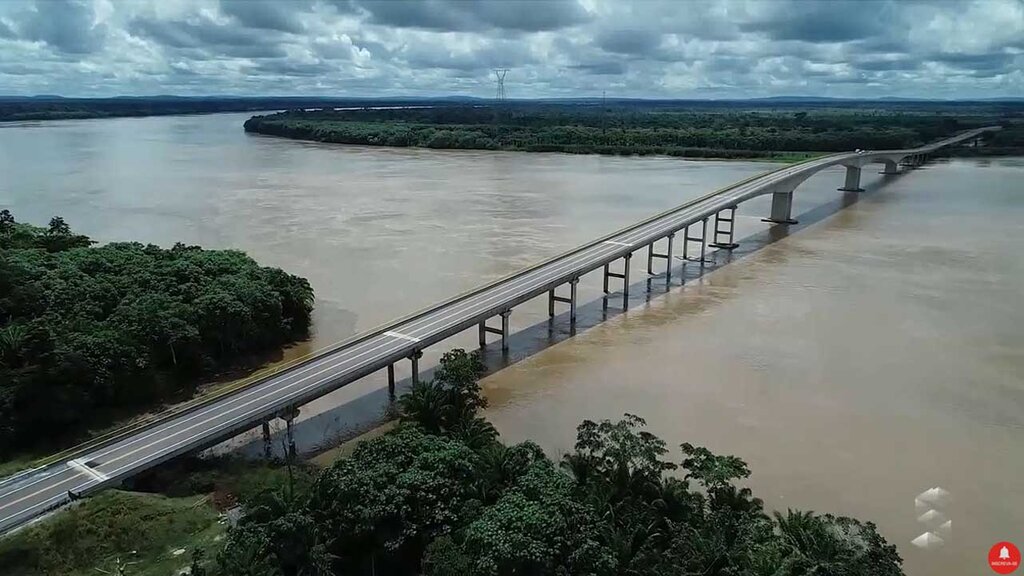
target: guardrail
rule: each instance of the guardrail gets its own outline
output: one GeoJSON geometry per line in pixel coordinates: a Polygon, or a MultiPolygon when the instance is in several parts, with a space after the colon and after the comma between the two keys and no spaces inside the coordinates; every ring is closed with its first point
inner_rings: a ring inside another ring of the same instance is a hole
{"type": "MultiPolygon", "coordinates": [[[[358,343],[476,295],[618,236],[634,230],[759,179],[812,162],[848,154],[849,151],[816,156],[749,177],[605,235],[592,241],[574,248],[423,309],[419,310],[318,350],[276,366],[258,371],[250,376],[220,388],[213,392],[152,414],[137,421],[99,435],[89,440],[31,463],[30,470],[18,472],[4,480],[39,470],[56,463],[107,446],[132,434],[146,430],[171,418],[196,411],[231,395],[262,383],[287,371],[324,358],[340,350],[358,343]]],[[[954,141],[964,135],[957,135],[930,145],[895,152],[911,154],[938,148],[954,141]]],[[[975,130],[979,133],[999,128],[988,127],[975,130]]]]}

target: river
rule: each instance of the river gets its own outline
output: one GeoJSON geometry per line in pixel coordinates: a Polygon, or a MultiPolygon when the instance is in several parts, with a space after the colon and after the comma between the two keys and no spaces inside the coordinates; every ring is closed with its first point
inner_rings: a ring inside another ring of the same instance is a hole
{"type": "MultiPolygon", "coordinates": [[[[865,174],[865,194],[837,193],[843,175],[836,169],[821,173],[797,189],[793,214],[802,222],[787,232],[760,222],[768,206],[764,198],[740,206],[737,252],[702,271],[690,263],[685,285],[654,277],[650,294],[634,286],[628,313],[618,313],[620,297],[600,307],[600,274],[582,280],[579,334],[569,339],[563,315],[549,326],[543,298],[514,310],[511,324],[518,333],[507,358],[489,346],[488,360],[499,369],[484,380],[491,418],[506,440],[534,439],[555,456],[572,448],[575,427],[583,418],[617,418],[624,412],[639,414],[674,448],[685,441],[743,457],[754,471],[749,483],[770,509],[803,508],[871,519],[905,557],[907,574],[983,574],[988,547],[1000,540],[1021,538],[1024,512],[1024,260],[1017,251],[1024,236],[1024,158],[942,161],[891,179],[865,174]],[[950,492],[953,500],[940,510],[953,523],[945,545],[921,550],[909,543],[926,529],[915,509],[915,495],[936,485],[950,492]]],[[[55,214],[98,241],[131,240],[169,245],[176,241],[246,251],[259,261],[309,278],[317,293],[314,337],[285,355],[298,356],[503,275],[726,184],[773,167],[767,163],[343,147],[247,135],[240,128],[247,114],[0,124],[0,204],[22,220],[42,224],[55,214]]],[[[384,409],[382,378],[374,376],[304,407],[306,447],[372,425],[384,409]]],[[[476,334],[465,334],[444,346],[473,346],[476,334]]],[[[637,257],[633,279],[640,278],[647,258],[637,257]]]]}

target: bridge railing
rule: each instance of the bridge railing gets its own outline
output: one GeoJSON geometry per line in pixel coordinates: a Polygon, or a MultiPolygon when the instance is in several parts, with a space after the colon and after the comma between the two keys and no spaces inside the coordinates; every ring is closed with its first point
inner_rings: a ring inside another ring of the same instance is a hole
{"type": "MultiPolygon", "coordinates": [[[[149,415],[126,425],[103,433],[89,440],[31,463],[30,470],[19,472],[15,476],[27,473],[104,447],[177,416],[183,415],[203,408],[231,395],[261,384],[284,372],[327,357],[338,351],[371,338],[488,290],[616,237],[638,229],[658,220],[706,201],[735,188],[786,170],[792,170],[811,162],[819,162],[827,158],[850,154],[843,152],[816,156],[749,177],[605,235],[592,241],[569,250],[423,309],[419,310],[318,350],[270,368],[260,370],[250,376],[188,401],[149,415]]],[[[964,137],[966,133],[923,147],[892,152],[911,154],[940,147],[964,137]]],[[[975,131],[979,133],[1000,127],[987,127],[975,131]]],[[[645,242],[638,242],[639,247],[645,242]]]]}

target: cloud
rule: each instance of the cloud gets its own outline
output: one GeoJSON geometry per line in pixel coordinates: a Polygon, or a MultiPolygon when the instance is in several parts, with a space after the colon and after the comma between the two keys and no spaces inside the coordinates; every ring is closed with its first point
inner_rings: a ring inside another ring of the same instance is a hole
{"type": "Polygon", "coordinates": [[[270,41],[266,34],[258,30],[236,27],[226,24],[220,24],[207,18],[201,18],[193,20],[155,20],[143,18],[138,18],[129,22],[127,30],[130,34],[152,40],[163,46],[179,49],[195,49],[194,54],[205,53],[247,58],[281,57],[286,55],[281,46],[270,41]]]}
{"type": "Polygon", "coordinates": [[[75,96],[103,96],[123,94],[273,94],[374,96],[462,94],[489,97],[494,94],[493,67],[511,67],[505,86],[512,97],[591,96],[667,98],[752,97],[779,95],[977,97],[1012,96],[1024,93],[1024,3],[1020,0],[826,0],[556,0],[111,0],[0,0],[0,89],[13,94],[58,93],[75,96]]]}
{"type": "Polygon", "coordinates": [[[571,69],[577,70],[596,75],[620,75],[625,73],[627,69],[626,65],[619,61],[608,61],[604,62],[571,65],[571,69]]]}
{"type": "Polygon", "coordinates": [[[20,28],[25,39],[44,42],[59,52],[69,54],[86,54],[96,51],[102,46],[105,34],[105,26],[93,23],[94,13],[91,4],[75,0],[51,0],[37,3],[20,28]]]}
{"type": "Polygon", "coordinates": [[[793,40],[817,43],[842,42],[874,37],[887,30],[897,30],[901,23],[896,4],[888,0],[836,0],[813,2],[798,0],[777,1],[753,3],[756,9],[750,15],[750,19],[740,25],[740,29],[746,32],[761,33],[774,40],[793,40]]]}
{"type": "Polygon", "coordinates": [[[653,53],[661,46],[661,34],[653,33],[649,30],[635,29],[610,29],[599,32],[595,40],[597,45],[602,49],[608,52],[631,55],[648,55],[653,53]]]}
{"type": "Polygon", "coordinates": [[[232,17],[242,25],[250,28],[295,33],[302,33],[304,28],[297,16],[298,11],[311,5],[294,0],[288,4],[271,0],[220,0],[220,11],[224,14],[232,17]]]}
{"type": "Polygon", "coordinates": [[[443,31],[463,31],[497,29],[526,32],[556,30],[585,22],[590,16],[576,0],[499,0],[484,2],[471,2],[463,0],[352,0],[351,5],[366,12],[373,23],[389,26],[416,28],[443,31]]]}

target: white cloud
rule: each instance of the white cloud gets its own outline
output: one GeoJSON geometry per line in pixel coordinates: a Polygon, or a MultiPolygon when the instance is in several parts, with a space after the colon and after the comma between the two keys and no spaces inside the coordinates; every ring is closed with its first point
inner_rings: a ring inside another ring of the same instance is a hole
{"type": "Polygon", "coordinates": [[[1019,0],[973,0],[969,2],[873,0],[708,0],[623,2],[619,0],[506,0],[405,2],[392,0],[8,0],[0,3],[0,92],[10,94],[58,93],[73,96],[136,94],[398,95],[493,94],[492,67],[511,67],[506,86],[511,97],[595,96],[606,90],[609,96],[666,98],[749,97],[789,94],[862,97],[911,96],[963,98],[1024,95],[1024,4],[1019,0]]]}

